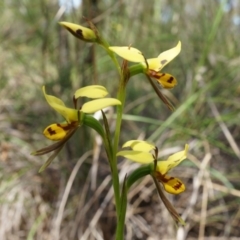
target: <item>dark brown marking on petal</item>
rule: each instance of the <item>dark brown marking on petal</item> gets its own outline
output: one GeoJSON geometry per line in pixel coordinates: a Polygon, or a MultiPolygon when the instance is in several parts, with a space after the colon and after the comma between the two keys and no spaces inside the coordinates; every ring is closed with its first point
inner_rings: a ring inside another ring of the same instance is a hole
{"type": "Polygon", "coordinates": [[[168,61],[166,60],[162,60],[161,63],[163,65],[168,61]]]}
{"type": "Polygon", "coordinates": [[[71,129],[76,128],[76,127],[78,124],[78,122],[72,122],[66,125],[65,126],[61,124],[57,124],[58,127],[63,129],[63,130],[67,131],[71,129]]]}
{"type": "Polygon", "coordinates": [[[79,28],[76,32],[74,31],[70,28],[65,26],[66,29],[76,37],[82,39],[84,39],[82,32],[81,28],[80,30],[79,28]]]}
{"type": "Polygon", "coordinates": [[[181,182],[177,181],[177,184],[172,187],[176,190],[177,190],[181,188],[182,184],[181,182]]]}
{"type": "Polygon", "coordinates": [[[83,35],[83,31],[80,29],[79,28],[76,32],[76,33],[78,36],[79,37],[83,39],[84,38],[83,35]]]}
{"type": "Polygon", "coordinates": [[[172,83],[174,79],[175,78],[171,77],[167,80],[168,83],[172,83]]]}
{"type": "Polygon", "coordinates": [[[155,174],[156,179],[160,182],[162,182],[166,183],[171,180],[175,178],[172,177],[167,178],[166,176],[165,178],[166,174],[162,175],[160,172],[156,171],[155,174]]]}
{"type": "Polygon", "coordinates": [[[164,174],[162,177],[162,181],[166,183],[171,180],[174,179],[173,177],[167,178],[166,179],[164,174]]]}
{"type": "Polygon", "coordinates": [[[51,127],[50,126],[47,130],[48,132],[51,136],[56,134],[56,131],[54,129],[53,131],[51,127]]]}

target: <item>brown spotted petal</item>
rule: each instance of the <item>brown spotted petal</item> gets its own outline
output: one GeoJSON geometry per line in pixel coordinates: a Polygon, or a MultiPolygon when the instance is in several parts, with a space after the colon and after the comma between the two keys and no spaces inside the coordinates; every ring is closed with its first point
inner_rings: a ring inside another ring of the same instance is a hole
{"type": "Polygon", "coordinates": [[[166,192],[173,194],[179,194],[185,191],[185,186],[183,182],[180,179],[172,177],[165,175],[161,175],[161,173],[157,172],[156,173],[156,177],[159,182],[161,182],[166,192]]]}
{"type": "Polygon", "coordinates": [[[97,37],[93,30],[90,29],[82,26],[80,25],[75,24],[68,22],[60,22],[59,24],[65,28],[73,35],[77,38],[88,42],[96,42],[97,38],[97,37]]]}
{"type": "Polygon", "coordinates": [[[69,123],[56,123],[52,124],[45,128],[45,130],[43,132],[44,136],[49,139],[54,141],[58,141],[64,139],[68,133],[70,131],[78,127],[79,123],[77,122],[73,122],[69,123]]]}
{"type": "Polygon", "coordinates": [[[161,73],[151,70],[149,70],[149,76],[157,80],[157,81],[163,88],[167,89],[171,89],[177,85],[177,81],[175,77],[167,73],[161,73]]]}
{"type": "Polygon", "coordinates": [[[159,71],[171,61],[180,53],[181,49],[181,42],[179,41],[177,45],[173,48],[163,52],[158,56],[159,61],[161,65],[161,67],[157,70],[159,71]]]}

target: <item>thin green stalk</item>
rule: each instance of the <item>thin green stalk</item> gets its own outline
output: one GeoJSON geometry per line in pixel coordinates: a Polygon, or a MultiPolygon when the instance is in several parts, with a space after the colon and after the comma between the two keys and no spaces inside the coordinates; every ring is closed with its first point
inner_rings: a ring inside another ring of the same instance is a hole
{"type": "Polygon", "coordinates": [[[124,238],[124,232],[125,220],[127,205],[127,191],[128,193],[127,184],[127,180],[126,175],[123,184],[121,198],[121,202],[120,213],[117,226],[116,235],[116,240],[123,240],[124,238]]]}
{"type": "Polygon", "coordinates": [[[117,166],[117,159],[116,155],[118,148],[122,119],[123,111],[125,100],[125,84],[124,79],[125,81],[124,75],[115,55],[112,51],[109,50],[109,46],[108,42],[103,39],[101,39],[101,45],[105,50],[112,60],[117,69],[120,76],[118,95],[117,93],[117,99],[120,100],[122,105],[117,107],[117,115],[116,128],[114,138],[113,145],[106,139],[105,138],[105,143],[108,147],[107,152],[109,149],[108,155],[110,167],[111,169],[112,181],[114,192],[117,216],[117,231],[121,231],[121,235],[120,233],[116,233],[118,237],[117,239],[122,240],[123,238],[123,234],[122,227],[124,230],[124,223],[125,221],[123,219],[123,225],[120,230],[119,229],[119,224],[122,217],[125,219],[125,213],[121,211],[127,211],[123,209],[122,210],[122,205],[121,201],[124,200],[121,198],[120,191],[120,187],[119,176],[117,166]]]}
{"type": "Polygon", "coordinates": [[[120,187],[119,176],[117,166],[117,159],[116,154],[118,150],[119,141],[121,128],[123,111],[125,102],[126,93],[125,91],[126,83],[128,80],[128,76],[127,74],[125,78],[124,72],[123,72],[121,67],[120,67],[115,55],[112,51],[109,50],[109,45],[103,38],[101,46],[102,45],[108,54],[110,56],[116,67],[120,76],[119,87],[117,97],[117,99],[121,101],[121,105],[117,107],[117,114],[116,127],[114,136],[113,147],[110,143],[110,148],[112,147],[111,151],[112,155],[109,159],[110,166],[111,168],[112,180],[113,184],[117,216],[117,227],[116,236],[118,240],[122,240],[123,239],[124,227],[126,211],[126,198],[127,198],[124,193],[125,186],[125,182],[123,188],[122,197],[120,194],[120,187]]]}
{"type": "Polygon", "coordinates": [[[120,191],[119,178],[117,169],[117,165],[114,162],[113,146],[112,145],[108,140],[106,135],[104,134],[102,137],[104,146],[106,151],[110,166],[112,178],[114,192],[115,202],[116,206],[117,218],[119,218],[120,210],[120,191]]]}
{"type": "Polygon", "coordinates": [[[109,45],[107,41],[105,39],[101,38],[101,44],[100,44],[105,50],[112,60],[117,69],[120,76],[120,85],[118,95],[118,99],[121,101],[122,105],[117,107],[117,111],[118,115],[117,120],[117,129],[115,133],[114,144],[114,145],[108,143],[107,139],[105,139],[105,144],[107,144],[109,149],[109,155],[108,153],[109,162],[111,170],[112,180],[114,192],[117,216],[117,221],[119,221],[120,211],[120,204],[121,206],[120,197],[120,186],[117,165],[116,153],[120,135],[121,121],[122,121],[123,105],[125,101],[125,94],[122,95],[122,92],[124,92],[124,88],[121,88],[121,87],[123,76],[121,68],[116,58],[115,54],[111,51],[108,49],[109,45]]]}
{"type": "Polygon", "coordinates": [[[119,178],[118,173],[117,166],[114,162],[114,155],[112,151],[112,146],[109,145],[109,143],[106,138],[102,139],[104,140],[105,149],[107,153],[111,170],[112,179],[114,192],[115,204],[116,206],[117,218],[119,218],[120,210],[120,189],[119,178]]]}
{"type": "Polygon", "coordinates": [[[124,87],[120,87],[118,95],[118,100],[120,100],[122,104],[123,105],[118,106],[117,109],[117,117],[115,133],[114,137],[113,148],[113,153],[111,162],[112,178],[114,190],[116,205],[117,215],[119,220],[120,212],[120,187],[118,171],[117,166],[117,159],[116,155],[118,148],[122,120],[123,108],[125,101],[125,91],[124,87]]]}
{"type": "Polygon", "coordinates": [[[116,156],[115,158],[113,153],[112,158],[113,159],[109,159],[111,169],[112,177],[113,186],[114,190],[114,194],[116,206],[117,218],[119,218],[120,210],[120,187],[118,171],[116,161],[116,156]]]}
{"type": "Polygon", "coordinates": [[[85,125],[90,127],[97,131],[100,135],[102,137],[105,149],[109,162],[111,170],[113,184],[115,200],[116,206],[117,216],[119,215],[120,203],[120,193],[119,180],[116,162],[116,160],[114,160],[114,156],[117,155],[113,153],[113,147],[108,137],[106,134],[108,134],[106,129],[106,132],[104,131],[101,125],[96,119],[91,116],[87,115],[85,115],[84,122],[85,125]]]}
{"type": "Polygon", "coordinates": [[[113,187],[114,191],[115,204],[116,206],[117,218],[119,218],[120,210],[120,188],[118,172],[117,168],[117,164],[115,163],[114,158],[113,147],[111,141],[109,141],[109,137],[110,137],[108,132],[106,128],[106,132],[104,135],[103,140],[105,148],[108,158],[111,171],[113,187]]]}
{"type": "Polygon", "coordinates": [[[117,220],[116,239],[118,240],[122,240],[123,238],[124,228],[126,209],[126,201],[125,199],[126,197],[123,193],[121,197],[120,194],[120,187],[118,171],[117,166],[117,158],[116,154],[118,150],[119,141],[121,128],[122,118],[125,101],[126,93],[125,88],[125,84],[123,74],[120,83],[117,99],[121,101],[122,105],[118,106],[117,109],[117,115],[116,126],[113,145],[112,167],[113,180],[113,184],[115,184],[114,188],[116,201],[117,216],[117,220]]]}

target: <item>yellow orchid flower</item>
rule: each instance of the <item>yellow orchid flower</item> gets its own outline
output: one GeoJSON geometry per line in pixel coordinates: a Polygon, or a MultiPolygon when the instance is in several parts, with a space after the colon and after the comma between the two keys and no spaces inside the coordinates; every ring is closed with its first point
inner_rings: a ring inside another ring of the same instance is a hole
{"type": "Polygon", "coordinates": [[[108,93],[106,89],[102,86],[96,85],[84,87],[77,90],[74,95],[74,101],[81,97],[96,98],[102,98],[100,99],[93,100],[82,105],[80,110],[75,109],[66,107],[62,100],[56,97],[46,94],[45,87],[43,85],[43,92],[46,99],[48,103],[53,109],[59,113],[65,118],[66,122],[62,123],[54,123],[47,127],[44,131],[44,135],[51,140],[60,140],[64,138],[68,133],[71,129],[76,129],[81,123],[80,117],[86,113],[93,113],[109,106],[121,104],[119,100],[112,98],[104,98],[108,93]]]}
{"type": "Polygon", "coordinates": [[[43,134],[49,139],[58,142],[32,153],[34,155],[42,155],[50,152],[55,151],[54,153],[42,167],[39,171],[43,171],[51,162],[59,152],[62,148],[66,142],[76,131],[79,126],[82,125],[85,114],[93,113],[107,107],[117,105],[121,105],[120,101],[114,98],[104,98],[108,93],[106,89],[103,86],[95,85],[85,87],[81,88],[76,91],[73,98],[74,102],[75,108],[70,108],[66,107],[62,100],[54,96],[46,94],[45,87],[44,85],[42,89],[46,100],[51,107],[65,118],[65,122],[61,123],[54,123],[45,128],[43,134]],[[95,99],[91,101],[84,103],[79,110],[76,107],[77,98],[84,97],[95,99]]]}
{"type": "Polygon", "coordinates": [[[170,89],[177,85],[177,81],[176,78],[171,75],[167,73],[160,73],[160,70],[176,57],[180,52],[181,50],[181,42],[179,41],[177,45],[173,48],[163,52],[157,57],[156,58],[146,59],[145,58],[142,53],[138,49],[130,47],[119,47],[117,46],[109,47],[109,49],[121,57],[128,61],[140,63],[144,69],[145,73],[151,77],[157,80],[158,82],[163,88],[170,89]]]}
{"type": "MultiPolygon", "coordinates": [[[[172,169],[182,162],[183,160],[187,158],[187,154],[189,146],[186,144],[184,150],[176,153],[172,155],[166,160],[157,160],[155,168],[153,172],[153,176],[160,182],[161,182],[164,188],[168,193],[175,194],[179,194],[185,190],[185,185],[180,179],[168,176],[167,173],[172,169]]],[[[153,164],[154,167],[154,162],[157,158],[157,148],[153,145],[147,142],[138,140],[129,141],[123,145],[123,148],[130,147],[132,150],[121,151],[117,153],[117,156],[123,156],[133,161],[137,162],[141,164],[153,164]],[[155,154],[150,153],[151,150],[155,150],[155,154]]]]}

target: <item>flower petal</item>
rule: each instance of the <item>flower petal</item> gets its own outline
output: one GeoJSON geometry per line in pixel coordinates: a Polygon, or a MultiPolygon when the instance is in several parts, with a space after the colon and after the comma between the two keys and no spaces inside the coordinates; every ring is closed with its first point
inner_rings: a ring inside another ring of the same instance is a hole
{"type": "Polygon", "coordinates": [[[78,99],[80,97],[86,97],[94,99],[95,98],[101,98],[105,97],[108,93],[105,87],[98,85],[92,85],[90,86],[84,87],[77,90],[74,95],[75,99],[78,99]]]}
{"type": "Polygon", "coordinates": [[[98,39],[97,38],[93,30],[90,29],[82,26],[80,25],[75,24],[68,22],[59,22],[60,25],[64,27],[71,33],[76,37],[82,40],[90,42],[94,42],[98,39]]]}
{"type": "Polygon", "coordinates": [[[160,73],[153,71],[149,71],[149,75],[157,80],[158,82],[163,88],[167,89],[171,89],[175,86],[177,85],[177,81],[175,77],[167,73],[160,73]]]}
{"type": "Polygon", "coordinates": [[[78,121],[78,110],[71,108],[67,108],[61,99],[55,97],[51,95],[46,94],[45,87],[45,86],[42,87],[43,93],[48,103],[53,109],[59,113],[65,118],[67,122],[78,121]]]}
{"type": "Polygon", "coordinates": [[[168,179],[169,180],[163,181],[165,182],[161,181],[161,184],[162,182],[164,188],[166,192],[173,194],[178,194],[184,191],[185,191],[185,186],[184,184],[180,179],[167,176],[164,177],[168,179]]]}
{"type": "Polygon", "coordinates": [[[161,65],[161,67],[157,70],[159,71],[165,66],[179,54],[181,50],[181,42],[179,41],[176,47],[173,48],[163,52],[158,56],[158,59],[161,65]]]}
{"type": "Polygon", "coordinates": [[[109,47],[109,49],[124,59],[131,62],[145,62],[145,59],[141,52],[137,49],[132,47],[109,47]]]}
{"type": "Polygon", "coordinates": [[[90,101],[84,104],[83,105],[81,111],[85,113],[94,113],[99,110],[100,110],[109,106],[117,105],[121,105],[121,102],[118,100],[114,98],[104,98],[102,99],[98,99],[90,101]]]}
{"type": "Polygon", "coordinates": [[[166,197],[163,192],[161,188],[161,186],[160,188],[154,178],[154,181],[156,185],[158,193],[161,199],[169,212],[174,220],[175,220],[176,223],[181,223],[179,224],[185,225],[185,223],[181,217],[180,217],[178,213],[167,198],[166,197]]]}
{"type": "MultiPolygon", "coordinates": [[[[152,59],[147,59],[148,67],[150,70],[153,70],[157,72],[160,71],[161,67],[162,69],[162,64],[160,62],[158,58],[150,58],[152,59]]],[[[147,67],[145,62],[140,63],[146,68],[147,67]]]]}
{"type": "Polygon", "coordinates": [[[140,164],[145,164],[152,163],[154,160],[153,155],[150,153],[139,151],[121,151],[119,152],[118,152],[116,156],[122,156],[135,162],[142,163],[140,164]]]}
{"type": "MultiPolygon", "coordinates": [[[[172,48],[172,49],[165,51],[158,56],[157,58],[153,58],[147,59],[148,67],[149,70],[152,70],[158,72],[166,65],[172,60],[180,53],[181,49],[181,42],[179,41],[176,47],[172,48]]],[[[145,61],[142,61],[141,64],[145,67],[143,68],[147,68],[145,61]]]]}
{"type": "Polygon", "coordinates": [[[156,148],[155,147],[155,146],[145,141],[137,140],[129,140],[131,141],[127,141],[123,146],[123,148],[127,147],[131,147],[133,150],[137,151],[148,152],[156,148]]]}
{"type": "Polygon", "coordinates": [[[164,175],[173,168],[177,166],[179,164],[185,159],[187,158],[187,154],[189,146],[187,143],[184,150],[176,153],[172,155],[165,161],[161,161],[161,160],[157,162],[157,171],[164,175]]]}
{"type": "Polygon", "coordinates": [[[72,124],[66,123],[55,123],[48,126],[43,132],[43,133],[45,136],[47,138],[54,141],[58,141],[63,139],[64,138],[65,138],[69,131],[77,127],[78,126],[78,122],[74,122],[76,123],[70,123],[72,124]]]}
{"type": "Polygon", "coordinates": [[[46,94],[45,90],[45,86],[43,86],[42,89],[45,97],[48,103],[53,109],[59,113],[65,118],[67,122],[78,121],[78,115],[79,111],[75,109],[67,108],[63,102],[62,101],[62,100],[51,95],[46,94]]]}
{"type": "Polygon", "coordinates": [[[62,100],[54,96],[46,94],[45,87],[44,85],[42,88],[42,90],[47,101],[50,106],[52,107],[53,104],[54,106],[57,105],[64,106],[65,108],[65,105],[62,100]]]}

